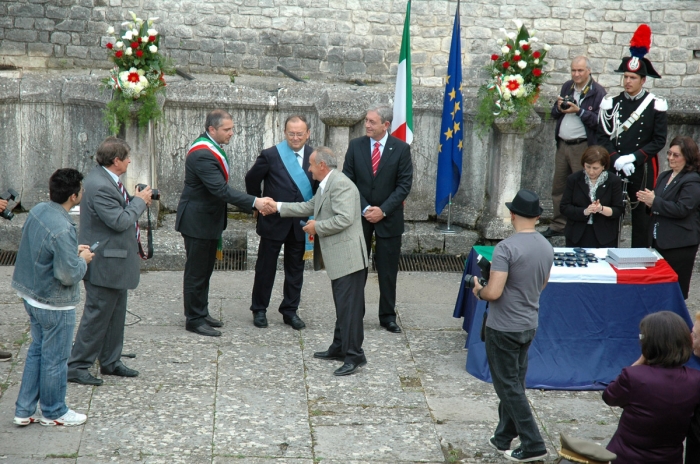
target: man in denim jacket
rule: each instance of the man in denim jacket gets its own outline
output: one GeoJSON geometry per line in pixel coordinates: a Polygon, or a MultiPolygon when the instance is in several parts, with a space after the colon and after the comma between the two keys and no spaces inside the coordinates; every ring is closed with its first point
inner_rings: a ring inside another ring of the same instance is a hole
{"type": "Polygon", "coordinates": [[[86,421],[86,416],[69,409],[65,403],[67,380],[67,361],[70,354],[75,320],[75,308],[80,299],[79,283],[82,279],[93,256],[88,245],[78,245],[76,225],[68,214],[69,210],[80,203],[82,196],[82,174],[74,169],[59,169],[49,179],[50,202],[40,203],[31,210],[24,225],[12,282],[12,286],[24,300],[25,308],[30,317],[32,342],[28,351],[20,390],[16,404],[14,423],[23,427],[35,421],[45,425],[80,425],[86,421]],[[39,399],[41,404],[41,412],[36,410],[39,399]]]}

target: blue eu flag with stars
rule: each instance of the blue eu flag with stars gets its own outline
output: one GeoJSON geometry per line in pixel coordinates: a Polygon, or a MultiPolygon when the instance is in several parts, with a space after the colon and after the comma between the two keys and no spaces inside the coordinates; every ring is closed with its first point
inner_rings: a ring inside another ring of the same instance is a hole
{"type": "Polygon", "coordinates": [[[460,32],[459,5],[455,14],[448,66],[442,116],[441,130],[438,148],[438,159],[435,206],[436,213],[439,215],[450,200],[450,194],[453,198],[459,187],[462,170],[463,124],[462,74],[460,32]]]}

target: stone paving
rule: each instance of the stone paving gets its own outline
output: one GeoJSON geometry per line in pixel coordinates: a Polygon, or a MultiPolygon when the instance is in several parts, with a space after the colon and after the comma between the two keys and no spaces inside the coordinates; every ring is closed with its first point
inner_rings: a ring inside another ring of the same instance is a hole
{"type": "MultiPolygon", "coordinates": [[[[459,273],[400,273],[397,307],[404,333],[394,335],[380,328],[376,317],[378,297],[376,274],[370,274],[366,292],[365,344],[368,363],[358,374],[339,378],[331,375],[338,363],[313,359],[313,351],[324,350],[331,341],[334,313],[329,280],[324,272],[306,272],[300,314],[308,326],[298,333],[284,324],[276,308],[281,299],[282,274],[278,273],[267,329],[254,328],[249,310],[253,272],[215,272],[212,280],[210,306],[214,315],[225,321],[222,338],[201,337],[185,331],[181,297],[182,273],[167,271],[143,273],[140,286],[129,295],[129,310],[139,317],[128,314],[124,353],[135,353],[136,359],[125,359],[125,364],[140,371],[140,377],[127,379],[107,375],[101,388],[68,384],[67,405],[89,416],[86,425],[72,428],[12,425],[15,404],[28,343],[28,319],[20,300],[10,288],[13,267],[0,267],[0,345],[17,355],[13,362],[0,363],[0,459],[9,463],[249,463],[262,464],[458,462],[471,463],[507,462],[486,444],[497,422],[497,398],[491,385],[475,379],[465,371],[465,333],[452,313],[460,281],[459,273]]],[[[560,431],[606,444],[615,429],[620,411],[605,406],[598,392],[527,391],[553,461],[560,431]]],[[[692,289],[691,307],[698,302],[698,289],[692,289]]]]}

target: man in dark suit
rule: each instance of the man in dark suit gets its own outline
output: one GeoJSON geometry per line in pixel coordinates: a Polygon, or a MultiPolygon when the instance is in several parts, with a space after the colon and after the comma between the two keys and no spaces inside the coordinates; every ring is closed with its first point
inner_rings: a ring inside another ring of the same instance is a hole
{"type": "Polygon", "coordinates": [[[304,228],[306,232],[317,237],[314,243],[314,269],[319,270],[324,264],[331,283],[336,312],[336,320],[333,341],[328,350],[314,353],[314,358],[345,362],[342,366],[334,371],[335,376],[351,375],[367,363],[362,346],[364,337],[363,320],[365,309],[364,289],[368,260],[364,236],[359,220],[361,209],[360,195],[355,185],[345,176],[337,170],[337,160],[333,152],[327,147],[319,147],[311,154],[309,169],[315,179],[320,182],[317,193],[307,202],[297,203],[269,202],[262,212],[267,215],[277,211],[284,217],[314,216],[314,220],[309,220],[304,228]]]}
{"type": "MultiPolygon", "coordinates": [[[[254,326],[262,328],[268,326],[266,311],[269,304],[276,274],[278,256],[284,244],[284,266],[285,278],[283,292],[283,300],[279,308],[284,322],[296,330],[304,328],[305,324],[297,314],[303,281],[304,259],[307,239],[299,221],[307,221],[309,217],[297,218],[283,218],[278,215],[261,216],[257,217],[257,234],[261,236],[252,295],[251,310],[254,316],[254,326]]],[[[310,156],[313,150],[305,144],[309,140],[310,131],[306,118],[302,115],[290,115],[285,122],[285,140],[274,146],[263,150],[245,177],[247,194],[270,197],[277,201],[292,202],[301,202],[310,200],[315,192],[318,184],[308,171],[310,156]],[[264,181],[264,190],[260,187],[264,181]]]]}
{"type": "Polygon", "coordinates": [[[380,289],[379,318],[381,326],[394,333],[401,333],[401,328],[397,325],[395,308],[398,267],[401,249],[401,238],[404,231],[403,203],[410,191],[412,185],[413,169],[410,145],[388,134],[393,116],[391,108],[385,107],[376,107],[367,111],[365,122],[366,136],[354,139],[350,142],[344,161],[343,173],[356,184],[360,193],[362,212],[362,223],[368,254],[371,252],[373,233],[375,238],[375,261],[380,289]]]}
{"type": "Polygon", "coordinates": [[[127,170],[130,161],[130,147],[126,142],[115,137],[107,137],[98,148],[95,158],[98,164],[85,178],[83,200],[81,204],[79,243],[86,244],[100,243],[84,277],[86,299],[83,313],[68,363],[68,381],[81,384],[99,386],[104,382],[87,372],[97,357],[103,374],[130,377],[138,376],[138,372],[123,365],[121,359],[127,302],[127,290],[137,288],[140,277],[140,262],[143,252],[138,241],[137,220],[151,203],[151,188],[147,187],[130,197],[119,179],[127,170]]]}
{"type": "Polygon", "coordinates": [[[178,204],[175,229],[183,235],[186,252],[186,261],[183,282],[184,311],[186,318],[186,330],[205,336],[220,336],[221,332],[211,327],[223,327],[222,322],[209,315],[208,299],[210,279],[217,255],[217,250],[221,250],[221,235],[227,224],[227,203],[231,203],[247,212],[263,204],[263,200],[233,189],[228,185],[229,177],[229,169],[228,158],[222,147],[229,142],[233,134],[234,123],[230,114],[218,108],[206,115],[205,132],[191,145],[186,158],[184,188],[178,204]]]}

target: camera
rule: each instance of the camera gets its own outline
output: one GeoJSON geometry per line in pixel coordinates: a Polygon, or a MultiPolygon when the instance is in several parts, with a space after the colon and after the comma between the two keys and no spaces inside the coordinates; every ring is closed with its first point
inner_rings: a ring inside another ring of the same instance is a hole
{"type": "MultiPolygon", "coordinates": [[[[482,277],[477,279],[481,286],[486,286],[490,277],[490,273],[491,263],[485,258],[481,255],[477,255],[477,264],[481,272],[482,277]]],[[[474,275],[468,274],[464,276],[464,281],[468,288],[473,289],[475,286],[474,279],[474,275]]]]}
{"type": "MultiPolygon", "coordinates": [[[[8,201],[13,201],[20,196],[14,189],[10,188],[4,193],[0,194],[0,199],[8,201]]],[[[7,207],[0,215],[0,216],[7,220],[12,220],[14,213],[7,207]]]]}
{"type": "Polygon", "coordinates": [[[571,103],[576,103],[573,97],[569,95],[568,95],[563,98],[560,107],[565,110],[569,109],[571,105],[571,103]]]}
{"type": "MultiPolygon", "coordinates": [[[[160,200],[160,194],[158,189],[152,189],[152,193],[151,198],[153,200],[160,200]]],[[[136,188],[140,191],[144,190],[147,186],[146,184],[138,184],[137,183],[136,188]]]]}

